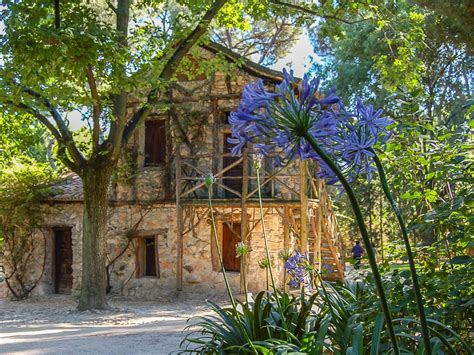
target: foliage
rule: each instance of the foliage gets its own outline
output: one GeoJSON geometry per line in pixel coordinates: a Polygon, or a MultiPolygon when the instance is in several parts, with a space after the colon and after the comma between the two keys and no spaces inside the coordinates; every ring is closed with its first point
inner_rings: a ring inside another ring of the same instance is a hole
{"type": "Polygon", "coordinates": [[[4,248],[6,272],[5,280],[14,297],[18,299],[27,297],[30,292],[35,288],[44,270],[44,260],[35,260],[35,254],[42,248],[46,257],[46,245],[44,239],[35,234],[41,233],[41,214],[40,201],[51,192],[50,186],[55,179],[55,175],[49,166],[26,159],[12,161],[8,166],[2,166],[0,170],[0,247],[4,248]],[[38,275],[31,271],[38,264],[43,271],[38,275]]]}
{"type": "Polygon", "coordinates": [[[7,115],[0,115],[0,162],[4,164],[12,161],[17,157],[24,155],[41,162],[45,162],[46,156],[46,151],[44,141],[45,135],[45,131],[43,127],[26,115],[19,115],[13,118],[7,115]]]}
{"type": "Polygon", "coordinates": [[[301,29],[300,20],[291,17],[285,14],[277,14],[274,9],[269,9],[262,19],[255,21],[246,21],[251,25],[247,28],[231,28],[227,27],[214,29],[211,38],[237,53],[254,61],[259,64],[268,66],[273,64],[279,59],[284,57],[289,51],[295,42],[301,34],[301,29]]]}
{"type": "MultiPolygon", "coordinates": [[[[252,353],[242,334],[242,327],[246,331],[258,352],[262,354],[281,354],[294,352],[316,354],[327,352],[335,354],[361,354],[366,353],[375,354],[387,352],[390,347],[388,335],[383,331],[383,315],[374,299],[375,295],[373,285],[368,279],[337,286],[323,281],[310,297],[302,293],[298,297],[281,292],[272,295],[270,299],[262,291],[257,295],[254,302],[246,303],[239,303],[238,311],[209,302],[214,315],[200,318],[187,327],[191,331],[182,342],[182,353],[197,353],[204,354],[234,352],[243,353],[252,353]],[[283,308],[284,322],[279,316],[276,297],[283,308]]],[[[419,329],[412,319],[405,317],[403,312],[398,312],[400,318],[394,321],[403,348],[410,352],[422,351],[423,345],[419,344],[420,339],[414,335],[419,329]]],[[[467,344],[448,328],[431,319],[429,327],[437,333],[433,338],[433,348],[439,347],[445,351],[452,349],[461,351],[469,349],[467,344]]],[[[392,284],[386,286],[394,286],[396,282],[388,281],[392,284]]]]}
{"type": "MultiPolygon", "coordinates": [[[[170,82],[176,79],[176,70],[195,44],[199,42],[210,26],[227,24],[234,25],[242,19],[243,5],[237,1],[186,1],[179,4],[186,10],[170,16],[165,1],[118,1],[114,4],[108,1],[61,1],[57,7],[54,2],[29,0],[25,1],[5,1],[0,8],[1,27],[0,38],[0,108],[5,116],[12,120],[21,113],[47,128],[56,141],[58,156],[67,168],[77,173],[82,179],[84,190],[84,224],[83,233],[85,249],[82,255],[83,265],[80,309],[106,308],[106,263],[103,239],[106,231],[106,208],[100,208],[107,204],[107,189],[123,150],[135,130],[159,104],[170,82]],[[73,111],[81,112],[90,134],[72,134],[66,115],[73,111]],[[131,116],[126,110],[134,93],[140,105],[131,116]]],[[[251,0],[249,11],[258,12],[258,3],[251,0]]]]}
{"type": "MultiPolygon", "coordinates": [[[[335,85],[346,100],[346,104],[354,101],[356,96],[372,99],[384,108],[386,115],[398,124],[382,158],[390,178],[390,185],[396,195],[400,196],[398,202],[409,225],[413,242],[429,244],[442,240],[473,222],[463,217],[455,221],[456,212],[451,214],[452,223],[435,224],[431,216],[436,216],[438,207],[450,205],[455,208],[459,202],[465,199],[473,184],[472,161],[469,157],[469,151],[472,147],[472,90],[473,69],[471,38],[467,34],[473,23],[466,23],[466,18],[472,9],[464,2],[446,12],[447,5],[429,1],[400,1],[390,4],[374,2],[372,7],[359,9],[367,21],[348,25],[322,22],[313,26],[314,31],[310,33],[314,45],[325,59],[323,65],[315,65],[313,70],[327,74],[329,87],[335,85]]],[[[393,219],[389,218],[388,206],[380,201],[381,192],[376,183],[368,184],[359,181],[358,196],[363,202],[364,214],[368,216],[371,233],[378,247],[384,244],[382,239],[398,240],[397,229],[393,219]],[[374,231],[381,231],[383,235],[376,237],[374,231]]],[[[354,225],[343,213],[348,201],[335,195],[336,208],[345,219],[340,219],[344,235],[355,235],[354,225]]]]}

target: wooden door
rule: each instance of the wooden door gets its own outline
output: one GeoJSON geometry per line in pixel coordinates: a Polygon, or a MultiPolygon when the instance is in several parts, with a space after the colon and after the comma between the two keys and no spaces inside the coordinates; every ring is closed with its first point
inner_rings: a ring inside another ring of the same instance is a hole
{"type": "Polygon", "coordinates": [[[223,226],[223,257],[224,267],[226,271],[240,271],[240,258],[237,258],[236,253],[236,246],[240,241],[241,225],[234,223],[233,228],[233,233],[228,225],[224,223],[223,226]]]}
{"type": "Polygon", "coordinates": [[[72,271],[72,262],[73,260],[72,245],[71,228],[66,229],[61,229],[55,230],[55,251],[54,255],[55,277],[55,293],[62,294],[71,294],[73,280],[72,271]]]}
{"type": "MultiPolygon", "coordinates": [[[[224,177],[223,182],[224,185],[240,193],[242,192],[242,183],[243,169],[243,165],[244,164],[240,163],[224,173],[223,176],[224,177]]],[[[227,138],[231,137],[231,133],[224,133],[223,153],[229,155],[233,145],[227,142],[227,138]]],[[[225,156],[223,158],[223,168],[230,165],[239,159],[239,157],[225,156]]],[[[224,196],[227,197],[239,197],[230,191],[225,190],[224,196]]]]}

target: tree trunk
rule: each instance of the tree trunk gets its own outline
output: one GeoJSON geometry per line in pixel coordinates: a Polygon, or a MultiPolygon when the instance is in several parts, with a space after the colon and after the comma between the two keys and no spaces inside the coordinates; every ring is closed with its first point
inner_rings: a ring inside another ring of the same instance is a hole
{"type": "Polygon", "coordinates": [[[103,164],[97,163],[93,159],[83,168],[82,178],[84,190],[83,231],[82,279],[81,289],[78,310],[103,309],[107,308],[106,293],[107,284],[106,269],[106,236],[108,220],[108,197],[107,193],[114,165],[110,161],[103,164]]]}

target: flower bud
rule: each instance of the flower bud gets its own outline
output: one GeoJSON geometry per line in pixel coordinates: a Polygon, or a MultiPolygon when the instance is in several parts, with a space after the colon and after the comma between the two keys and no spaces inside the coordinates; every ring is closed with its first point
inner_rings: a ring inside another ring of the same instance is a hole
{"type": "Polygon", "coordinates": [[[208,175],[204,176],[204,181],[207,188],[209,188],[213,185],[215,181],[215,177],[210,173],[208,175]]]}
{"type": "Polygon", "coordinates": [[[239,242],[236,246],[236,253],[237,257],[240,257],[248,254],[252,251],[251,247],[244,242],[242,241],[243,242],[239,242]]]}
{"type": "Polygon", "coordinates": [[[262,154],[256,154],[254,160],[254,165],[255,169],[259,170],[262,166],[263,156],[262,154]]]}

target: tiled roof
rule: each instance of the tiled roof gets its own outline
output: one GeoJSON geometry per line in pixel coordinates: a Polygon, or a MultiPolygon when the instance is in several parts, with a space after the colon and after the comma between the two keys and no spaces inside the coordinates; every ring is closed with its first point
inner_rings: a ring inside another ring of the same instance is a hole
{"type": "Polygon", "coordinates": [[[71,173],[66,175],[63,181],[52,187],[53,193],[45,200],[50,201],[83,201],[83,186],[81,178],[75,173],[71,173]]]}

